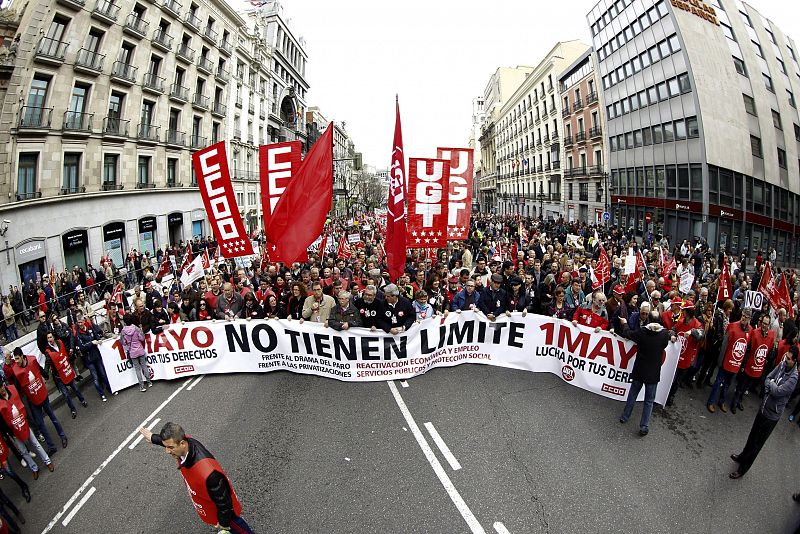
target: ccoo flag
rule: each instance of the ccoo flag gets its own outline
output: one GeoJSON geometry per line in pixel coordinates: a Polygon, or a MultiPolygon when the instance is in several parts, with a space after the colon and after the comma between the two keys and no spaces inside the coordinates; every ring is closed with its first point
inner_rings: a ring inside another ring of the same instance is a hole
{"type": "Polygon", "coordinates": [[[395,281],[404,273],[406,258],[406,213],[405,209],[406,189],[406,171],[399,106],[399,100],[396,100],[396,119],[391,159],[390,182],[387,206],[386,249],[388,269],[391,281],[395,281]]]}

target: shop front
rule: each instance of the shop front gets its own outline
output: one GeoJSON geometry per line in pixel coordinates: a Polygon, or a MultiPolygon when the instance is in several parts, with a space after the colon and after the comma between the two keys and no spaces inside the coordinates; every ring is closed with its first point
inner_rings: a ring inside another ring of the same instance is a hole
{"type": "Polygon", "coordinates": [[[87,258],[88,236],[87,230],[78,229],[72,230],[62,235],[62,245],[64,256],[64,269],[69,270],[76,266],[86,270],[87,266],[87,258]]]}
{"type": "Polygon", "coordinates": [[[183,220],[184,216],[182,212],[169,213],[167,220],[168,224],[169,243],[172,245],[180,243],[183,238],[183,220]]]}
{"type": "Polygon", "coordinates": [[[198,209],[191,212],[192,226],[192,238],[199,238],[203,237],[204,233],[204,227],[203,222],[205,218],[205,213],[203,209],[198,209]]]}
{"type": "Polygon", "coordinates": [[[155,257],[155,251],[156,245],[155,240],[157,225],[155,216],[143,217],[138,221],[139,241],[139,250],[141,254],[149,253],[150,257],[155,257]]]}
{"type": "Polygon", "coordinates": [[[104,254],[110,257],[114,264],[119,267],[124,265],[125,251],[125,224],[122,222],[107,223],[103,228],[103,248],[104,254]]]}
{"type": "Polygon", "coordinates": [[[39,281],[46,272],[45,267],[46,248],[44,239],[37,239],[27,241],[19,245],[15,249],[15,253],[16,263],[18,267],[21,283],[26,284],[30,281],[39,281]]]}

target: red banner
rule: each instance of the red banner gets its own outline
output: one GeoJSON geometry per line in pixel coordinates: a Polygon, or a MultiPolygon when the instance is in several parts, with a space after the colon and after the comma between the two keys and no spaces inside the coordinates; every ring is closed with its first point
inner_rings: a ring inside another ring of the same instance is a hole
{"type": "Polygon", "coordinates": [[[218,244],[222,249],[222,255],[227,258],[253,254],[252,244],[245,230],[244,226],[235,197],[228,169],[227,158],[224,142],[220,142],[192,154],[192,160],[199,187],[209,221],[218,244]]]}
{"type": "Polygon", "coordinates": [[[775,310],[785,307],[784,304],[780,289],[772,273],[770,262],[767,262],[757,291],[761,292],[775,310]]]}
{"type": "Polygon", "coordinates": [[[723,264],[722,272],[720,277],[717,298],[717,302],[732,299],[733,290],[727,263],[727,258],[725,258],[723,264]]]}
{"type": "Polygon", "coordinates": [[[439,147],[437,151],[437,158],[450,161],[450,171],[448,195],[449,210],[448,215],[448,238],[452,240],[463,240],[469,237],[472,200],[472,193],[474,173],[474,150],[467,148],[445,148],[439,147]]]}
{"type": "Polygon", "coordinates": [[[386,245],[387,265],[391,280],[396,281],[404,272],[406,260],[406,249],[407,239],[405,206],[406,192],[406,174],[405,157],[403,146],[401,120],[399,108],[399,101],[396,101],[396,119],[391,159],[390,183],[388,192],[387,205],[386,245]]]}
{"type": "Polygon", "coordinates": [[[610,276],[611,264],[606,252],[602,245],[600,245],[600,254],[592,274],[592,288],[597,289],[603,287],[606,283],[610,281],[610,276]]]}
{"type": "MultiPolygon", "coordinates": [[[[300,141],[286,142],[259,146],[259,163],[261,194],[261,202],[263,214],[263,228],[268,228],[276,205],[301,163],[302,145],[300,141]]],[[[275,249],[272,243],[266,243],[264,247],[271,251],[275,249]]]]}
{"type": "Polygon", "coordinates": [[[447,242],[449,171],[450,162],[442,159],[432,159],[410,158],[409,163],[409,178],[408,185],[409,197],[407,219],[407,248],[438,248],[445,247],[447,242]]]}
{"type": "Polygon", "coordinates": [[[783,306],[787,311],[790,319],[794,319],[794,313],[790,294],[787,281],[788,273],[787,271],[783,271],[781,278],[781,282],[779,290],[783,306]]]}

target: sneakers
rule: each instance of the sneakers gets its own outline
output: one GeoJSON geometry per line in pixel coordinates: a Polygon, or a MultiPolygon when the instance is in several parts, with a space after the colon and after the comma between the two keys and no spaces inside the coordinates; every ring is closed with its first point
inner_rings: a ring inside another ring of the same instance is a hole
{"type": "Polygon", "coordinates": [[[83,400],[81,401],[80,401],[82,406],[84,407],[88,407],[88,405],[87,401],[83,400]]]}
{"type": "Polygon", "coordinates": [[[788,422],[793,422],[795,419],[795,415],[789,415],[788,420],[790,421],[788,422]]]}
{"type": "Polygon", "coordinates": [[[72,419],[76,419],[77,415],[77,412],[73,410],[71,412],[71,417],[72,419]]]}
{"type": "Polygon", "coordinates": [[[152,388],[153,386],[153,385],[152,381],[148,381],[147,386],[148,388],[152,388]]]}
{"type": "Polygon", "coordinates": [[[117,396],[119,393],[119,391],[116,391],[112,393],[114,394],[112,395],[117,396]]]}
{"type": "Polygon", "coordinates": [[[102,402],[107,402],[108,398],[104,395],[102,396],[101,397],[102,402]]]}
{"type": "Polygon", "coordinates": [[[141,386],[140,389],[141,392],[146,392],[147,390],[148,389],[144,386],[141,386]]]}
{"type": "Polygon", "coordinates": [[[643,428],[639,430],[639,435],[643,437],[649,434],[649,429],[647,428],[643,428]]]}
{"type": "Polygon", "coordinates": [[[736,404],[736,408],[741,411],[745,410],[741,402],[739,402],[736,404]]]}
{"type": "Polygon", "coordinates": [[[27,468],[28,466],[28,465],[25,459],[20,459],[20,463],[23,468],[27,468]]]}

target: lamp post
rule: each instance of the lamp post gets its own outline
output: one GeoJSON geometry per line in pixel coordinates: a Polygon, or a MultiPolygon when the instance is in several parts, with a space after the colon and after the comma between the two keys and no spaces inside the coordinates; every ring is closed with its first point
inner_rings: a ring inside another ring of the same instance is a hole
{"type": "Polygon", "coordinates": [[[543,213],[543,203],[544,201],[547,197],[541,189],[536,198],[539,202],[540,206],[539,212],[539,216],[541,220],[544,220],[543,213]]]}

